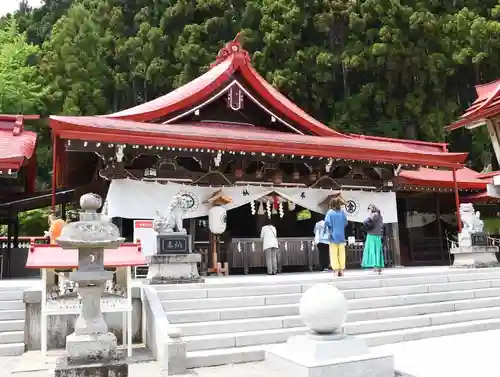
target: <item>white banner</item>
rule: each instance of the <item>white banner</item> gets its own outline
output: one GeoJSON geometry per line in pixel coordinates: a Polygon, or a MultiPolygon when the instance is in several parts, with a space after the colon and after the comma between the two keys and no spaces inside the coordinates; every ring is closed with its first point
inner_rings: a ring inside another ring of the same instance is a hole
{"type": "MultiPolygon", "coordinates": [[[[193,218],[207,216],[211,205],[203,203],[221,187],[194,186],[172,183],[164,184],[126,179],[119,179],[111,182],[106,201],[108,217],[119,217],[133,219],[151,219],[155,217],[156,211],[165,214],[172,198],[176,193],[181,193],[188,204],[189,209],[184,218],[193,218]]],[[[265,187],[264,186],[242,186],[222,187],[223,194],[232,199],[232,203],[224,206],[228,211],[256,200],[273,192],[294,203],[317,213],[326,213],[328,207],[323,204],[324,200],[335,191],[333,190],[306,188],[265,187]]],[[[349,221],[358,222],[363,222],[367,215],[368,206],[373,203],[380,209],[385,223],[394,223],[398,221],[396,203],[396,196],[394,192],[384,192],[342,191],[341,195],[346,201],[345,211],[349,221]]]]}

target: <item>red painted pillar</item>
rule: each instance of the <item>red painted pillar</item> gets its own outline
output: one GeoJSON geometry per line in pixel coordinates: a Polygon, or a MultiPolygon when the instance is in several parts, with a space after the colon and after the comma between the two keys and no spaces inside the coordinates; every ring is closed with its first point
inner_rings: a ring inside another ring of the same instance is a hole
{"type": "Polygon", "coordinates": [[[52,175],[52,202],[51,207],[52,211],[55,211],[56,200],[57,178],[57,139],[56,135],[52,132],[52,151],[53,155],[52,168],[53,166],[52,175]]]}
{"type": "Polygon", "coordinates": [[[456,174],[456,170],[455,168],[452,170],[453,176],[454,191],[456,208],[456,213],[458,225],[458,230],[460,233],[462,229],[462,225],[460,213],[460,204],[459,191],[457,179],[456,174]]]}

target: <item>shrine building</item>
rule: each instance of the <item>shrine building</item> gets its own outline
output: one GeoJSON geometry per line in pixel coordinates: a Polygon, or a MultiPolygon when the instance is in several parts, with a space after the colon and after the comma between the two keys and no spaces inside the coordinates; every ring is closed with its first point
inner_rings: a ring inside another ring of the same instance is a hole
{"type": "MultiPolygon", "coordinates": [[[[457,233],[456,209],[461,200],[481,200],[491,180],[463,166],[468,154],[448,152],[446,144],[339,133],[310,116],[272,86],[252,66],[249,55],[236,38],[221,49],[209,70],[194,80],[159,98],[113,114],[98,116],[50,116],[50,125],[53,135],[53,207],[57,191],[85,187],[106,197],[105,211],[117,224],[128,241],[133,241],[139,228],[148,228],[157,211],[164,213],[173,195],[181,193],[188,206],[185,216],[185,226],[194,237],[195,250],[205,255],[206,269],[213,261],[212,254],[217,253],[219,261],[228,262],[231,270],[243,272],[260,271],[265,265],[259,234],[266,217],[272,218],[278,232],[285,270],[315,269],[318,258],[312,247],[314,224],[324,216],[329,196],[340,192],[345,201],[349,223],[347,234],[351,241],[348,247],[348,266],[359,267],[364,237],[362,224],[369,204],[374,204],[381,209],[386,225],[384,256],[390,265],[448,264],[447,233],[457,233]],[[207,218],[209,207],[206,200],[219,190],[233,200],[227,206],[227,229],[221,236],[215,236],[209,230],[207,218]]],[[[147,242],[142,241],[143,249],[147,249],[147,242]]]]}

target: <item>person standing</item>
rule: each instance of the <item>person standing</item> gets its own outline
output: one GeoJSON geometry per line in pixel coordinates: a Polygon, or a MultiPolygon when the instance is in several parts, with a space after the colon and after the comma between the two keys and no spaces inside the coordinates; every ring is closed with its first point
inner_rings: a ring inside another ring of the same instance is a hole
{"type": "Polygon", "coordinates": [[[65,221],[59,218],[52,212],[49,216],[48,218],[49,222],[49,229],[45,234],[46,237],[49,237],[50,243],[51,244],[56,244],[56,240],[60,236],[65,225],[65,221]]]}
{"type": "Polygon", "coordinates": [[[330,265],[329,254],[329,248],[328,244],[329,242],[326,230],[325,229],[325,221],[321,220],[316,223],[314,229],[314,236],[315,234],[314,242],[316,246],[318,251],[319,261],[320,267],[322,271],[327,271],[330,265]]]}
{"type": "Polygon", "coordinates": [[[263,249],[266,257],[267,275],[276,275],[278,268],[278,258],[279,254],[277,234],[276,228],[272,224],[271,220],[267,218],[266,225],[262,226],[260,238],[263,240],[263,249]]]}
{"type": "Polygon", "coordinates": [[[364,248],[361,268],[371,268],[376,272],[381,274],[384,267],[384,259],[382,241],[382,234],[384,225],[383,218],[379,209],[374,205],[369,205],[368,210],[369,214],[364,223],[367,233],[366,239],[364,244],[364,248]]]}
{"type": "Polygon", "coordinates": [[[344,212],[341,208],[343,201],[341,197],[336,197],[331,199],[329,205],[329,209],[325,217],[325,227],[327,234],[329,245],[330,263],[333,270],[339,276],[343,276],[344,274],[346,259],[346,252],[345,245],[346,241],[345,234],[345,229],[347,225],[347,218],[344,212]]]}

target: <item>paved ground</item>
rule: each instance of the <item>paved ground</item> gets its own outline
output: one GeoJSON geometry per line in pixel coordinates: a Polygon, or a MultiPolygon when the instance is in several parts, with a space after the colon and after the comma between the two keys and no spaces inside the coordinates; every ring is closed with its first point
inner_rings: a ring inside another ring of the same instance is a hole
{"type": "MultiPolygon", "coordinates": [[[[500,338],[500,330],[493,331],[458,335],[397,344],[378,347],[393,352],[395,356],[395,365],[397,370],[403,372],[404,376],[421,377],[496,377],[500,376],[498,368],[498,346],[500,338]]],[[[21,356],[0,358],[0,375],[17,377],[52,377],[53,373],[50,369],[40,370],[42,363],[38,352],[30,352],[21,356]]],[[[287,377],[275,370],[267,368],[263,363],[249,363],[209,368],[197,369],[191,375],[203,377],[287,377]]],[[[155,362],[150,363],[134,364],[130,366],[130,377],[163,377],[160,366],[155,362]]],[[[48,369],[53,367],[52,360],[49,360],[48,369]]]]}

